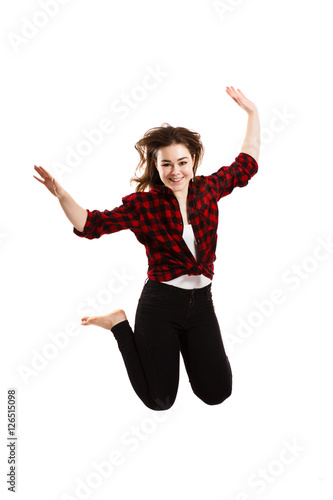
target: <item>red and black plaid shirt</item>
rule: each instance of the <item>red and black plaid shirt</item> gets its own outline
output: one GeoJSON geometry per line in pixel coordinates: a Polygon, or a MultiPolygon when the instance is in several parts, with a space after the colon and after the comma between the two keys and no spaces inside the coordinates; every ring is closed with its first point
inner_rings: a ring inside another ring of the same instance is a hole
{"type": "Polygon", "coordinates": [[[243,187],[247,185],[249,180],[258,170],[258,165],[255,159],[246,153],[240,153],[229,167],[224,166],[211,175],[207,176],[196,176],[201,182],[200,186],[196,187],[191,178],[188,188],[188,221],[192,226],[197,244],[198,260],[196,260],[183,239],[183,221],[178,201],[171,189],[163,184],[156,184],[147,192],[138,192],[130,194],[122,198],[123,204],[111,210],[100,211],[96,210],[91,211],[87,209],[88,215],[84,229],[81,233],[74,226],[73,230],[76,235],[90,239],[98,238],[104,234],[114,233],[124,229],[130,229],[135,235],[138,241],[145,246],[148,259],[148,277],[154,281],[168,281],[183,274],[194,275],[202,274],[211,279],[214,273],[214,262],[216,258],[217,231],[218,223],[218,207],[217,202],[223,197],[231,193],[235,187],[243,187]]]}

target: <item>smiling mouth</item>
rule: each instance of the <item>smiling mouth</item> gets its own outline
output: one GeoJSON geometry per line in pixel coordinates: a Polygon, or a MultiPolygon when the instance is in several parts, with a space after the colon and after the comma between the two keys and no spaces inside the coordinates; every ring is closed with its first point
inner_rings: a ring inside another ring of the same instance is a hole
{"type": "Polygon", "coordinates": [[[182,177],[183,178],[175,179],[169,179],[173,182],[178,182],[184,178],[182,177]]]}

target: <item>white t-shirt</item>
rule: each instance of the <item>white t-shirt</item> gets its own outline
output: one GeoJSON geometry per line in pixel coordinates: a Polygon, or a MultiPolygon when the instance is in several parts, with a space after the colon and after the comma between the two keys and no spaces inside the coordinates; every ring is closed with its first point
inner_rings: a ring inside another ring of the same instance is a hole
{"type": "MultiPolygon", "coordinates": [[[[201,288],[206,286],[213,281],[207,277],[203,275],[191,275],[185,274],[171,280],[161,282],[163,283],[187,289],[197,288],[201,288]]],[[[195,239],[193,229],[191,224],[183,225],[183,238],[189,249],[195,258],[197,259],[197,252],[195,239]]]]}

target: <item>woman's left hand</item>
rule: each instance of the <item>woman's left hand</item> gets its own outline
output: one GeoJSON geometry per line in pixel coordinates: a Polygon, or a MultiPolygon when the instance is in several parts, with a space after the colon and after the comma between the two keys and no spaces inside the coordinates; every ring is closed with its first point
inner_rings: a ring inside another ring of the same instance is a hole
{"type": "Polygon", "coordinates": [[[230,86],[232,87],[226,87],[226,91],[231,98],[243,109],[249,114],[250,113],[251,113],[257,109],[255,104],[248,99],[240,90],[240,89],[235,90],[234,87],[230,86]]]}

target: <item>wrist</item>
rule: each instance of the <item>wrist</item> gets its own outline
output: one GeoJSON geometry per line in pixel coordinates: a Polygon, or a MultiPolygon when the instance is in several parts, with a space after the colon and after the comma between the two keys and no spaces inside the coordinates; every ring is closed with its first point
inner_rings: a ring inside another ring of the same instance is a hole
{"type": "Polygon", "coordinates": [[[55,195],[58,199],[61,202],[66,201],[64,200],[68,199],[69,195],[63,188],[61,192],[62,193],[59,193],[55,195]]]}
{"type": "Polygon", "coordinates": [[[254,105],[255,106],[251,109],[247,111],[247,113],[249,117],[254,116],[258,114],[258,108],[254,105]]]}

